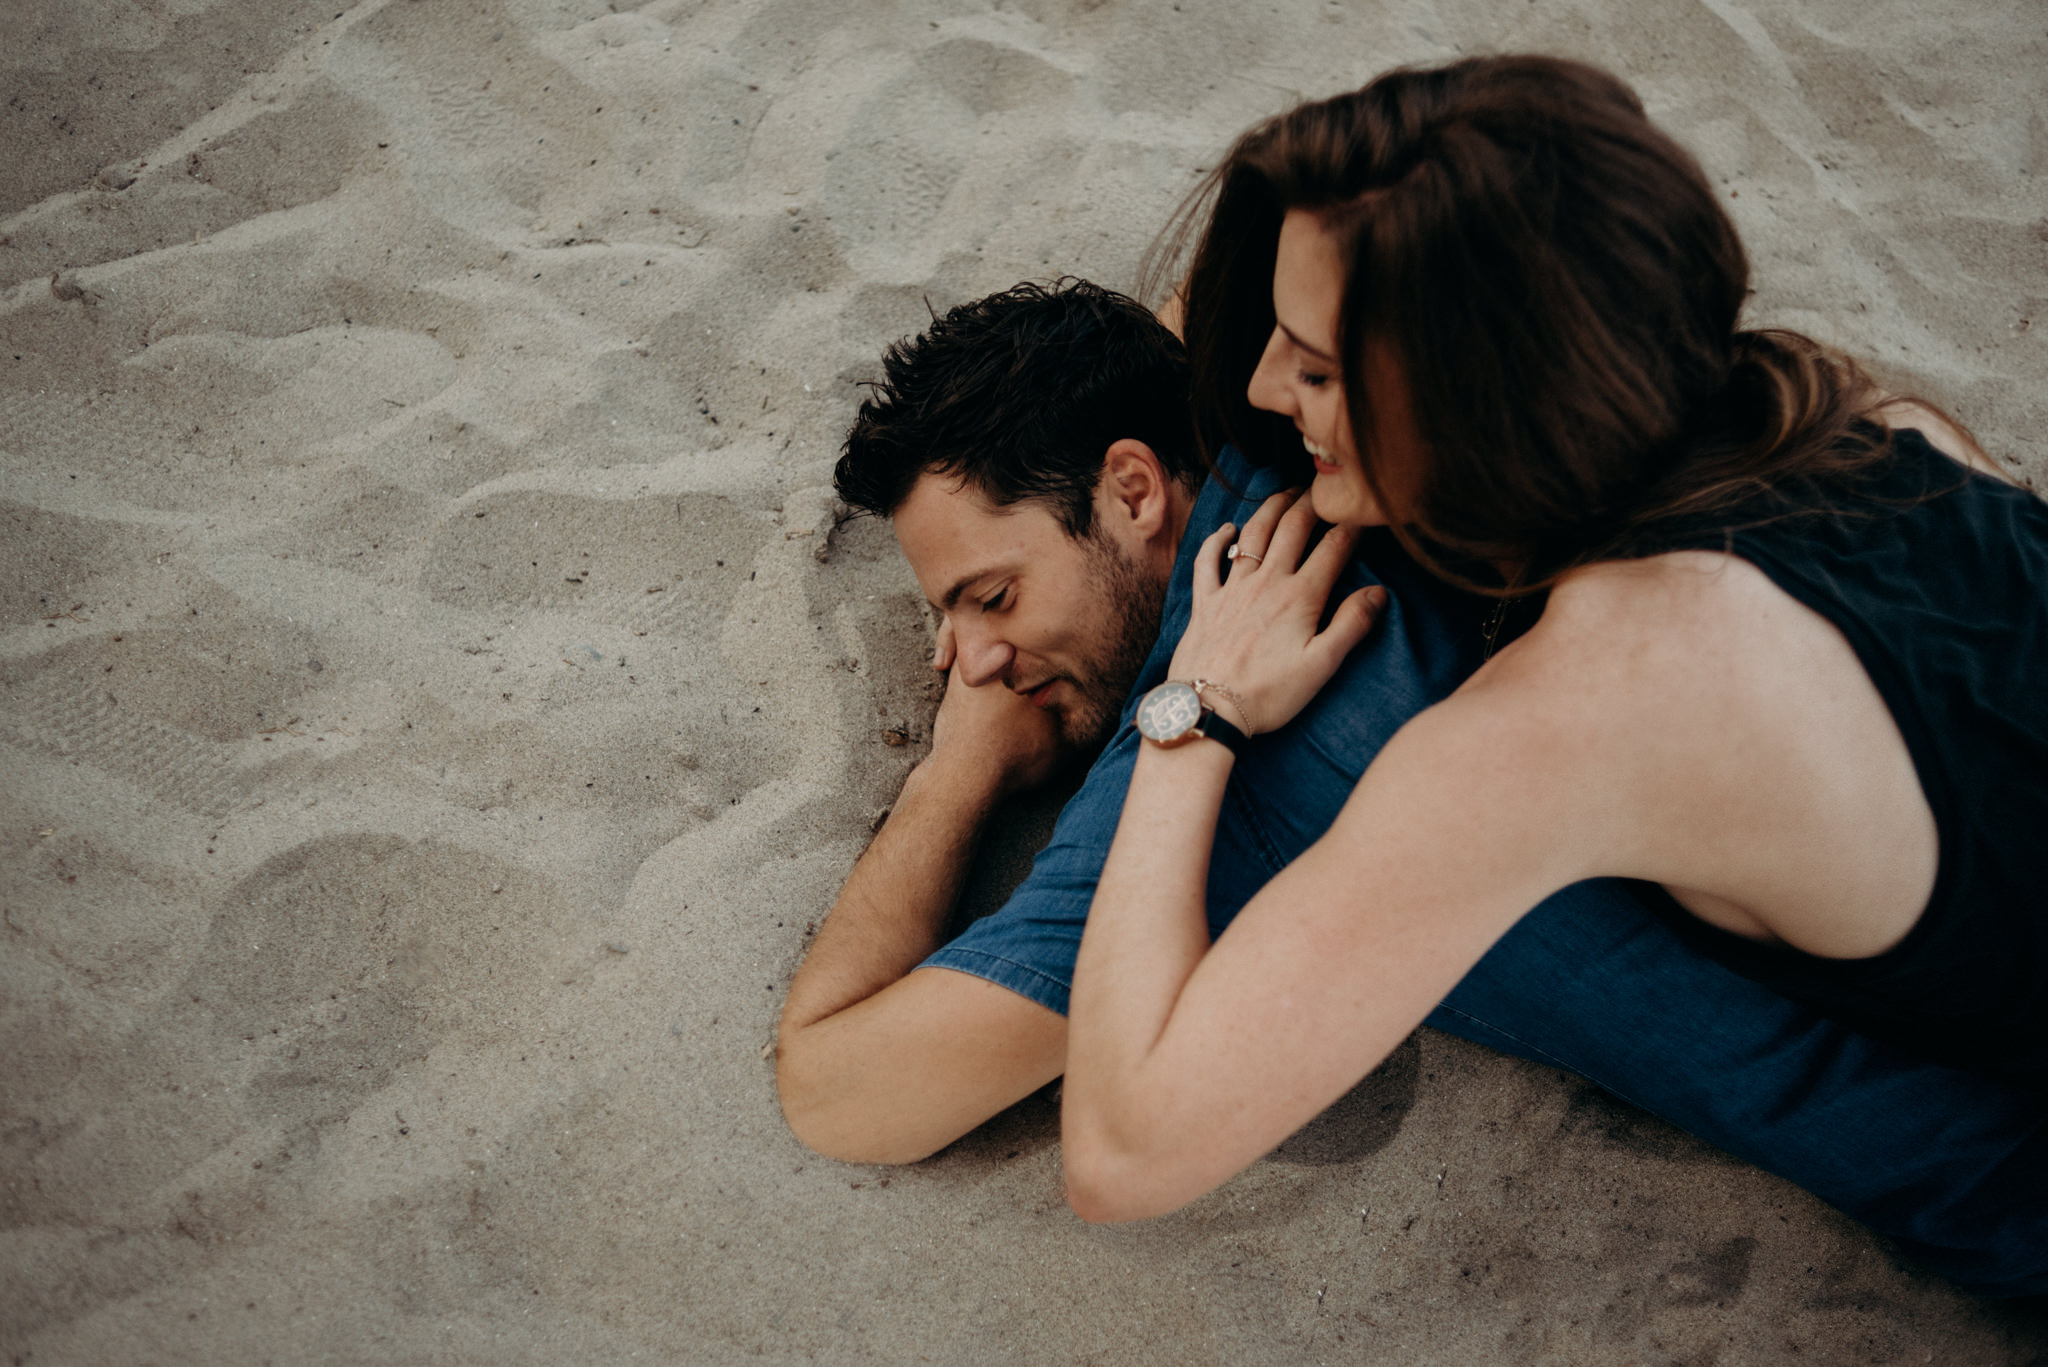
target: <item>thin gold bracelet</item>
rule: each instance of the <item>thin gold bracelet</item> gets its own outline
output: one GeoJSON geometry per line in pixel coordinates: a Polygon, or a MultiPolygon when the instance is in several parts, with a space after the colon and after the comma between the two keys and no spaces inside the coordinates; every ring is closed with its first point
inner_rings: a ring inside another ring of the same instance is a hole
{"type": "Polygon", "coordinates": [[[1239,712],[1241,720],[1245,723],[1242,730],[1247,737],[1257,734],[1257,728],[1247,704],[1235,691],[1223,684],[1214,681],[1196,678],[1190,684],[1199,699],[1205,690],[1214,690],[1232,703],[1239,712]]]}

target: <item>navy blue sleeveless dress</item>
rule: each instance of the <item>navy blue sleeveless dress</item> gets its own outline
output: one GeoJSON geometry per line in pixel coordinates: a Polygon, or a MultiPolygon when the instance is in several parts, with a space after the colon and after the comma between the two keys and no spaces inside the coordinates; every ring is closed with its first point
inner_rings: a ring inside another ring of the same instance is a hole
{"type": "Polygon", "coordinates": [[[1959,465],[1908,428],[1895,433],[1889,454],[1823,507],[1756,506],[1659,538],[1651,550],[1723,549],[1755,565],[1785,592],[1838,627],[1853,648],[1903,735],[1939,832],[1939,870],[1927,910],[1900,944],[1873,959],[1827,960],[1723,932],[1687,914],[1659,887],[1643,885],[1643,895],[1699,947],[1738,970],[1873,1034],[1949,1063],[2048,1088],[2048,505],[2025,490],[1959,465]]]}

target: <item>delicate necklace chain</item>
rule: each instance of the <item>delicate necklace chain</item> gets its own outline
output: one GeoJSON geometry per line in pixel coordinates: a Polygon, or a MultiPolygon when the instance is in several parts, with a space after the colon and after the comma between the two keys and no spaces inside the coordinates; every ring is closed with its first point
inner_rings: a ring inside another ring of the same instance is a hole
{"type": "Polygon", "coordinates": [[[1493,608],[1483,626],[1484,644],[1483,661],[1491,659],[1495,653],[1511,600],[1504,596],[1495,601],[1493,608]]]}
{"type": "Polygon", "coordinates": [[[1511,608],[1515,600],[1513,595],[1522,577],[1524,566],[1516,566],[1504,586],[1503,596],[1497,598],[1483,626],[1484,645],[1483,662],[1492,658],[1498,648],[1502,632],[1511,608]]]}

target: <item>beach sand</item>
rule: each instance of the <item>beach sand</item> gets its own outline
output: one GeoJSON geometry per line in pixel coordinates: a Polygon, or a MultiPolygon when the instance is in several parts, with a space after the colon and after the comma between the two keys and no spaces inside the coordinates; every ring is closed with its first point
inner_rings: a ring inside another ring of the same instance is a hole
{"type": "MultiPolygon", "coordinates": [[[[326,8],[213,0],[9,0],[0,20],[0,660],[0,1352],[12,1363],[2020,1363],[2048,1354],[2039,1318],[1973,1300],[1818,1201],[1568,1077],[1424,1031],[1322,1122],[1186,1212],[1129,1228],[1084,1227],[1061,1199],[1056,1102],[1040,1095],[924,1164],[894,1171],[821,1161],[790,1138],[775,1107],[771,1054],[776,1011],[809,936],[930,733],[927,615],[885,523],[843,519],[827,488],[839,439],[883,346],[958,301],[1067,270],[1128,289],[1147,243],[1239,129],[1396,63],[1531,48],[1607,63],[1702,157],[1747,236],[1760,284],[1753,315],[1854,347],[1894,382],[1938,397],[2021,472],[2048,475],[2048,18],[2036,3],[1914,7],[1720,0],[1287,1],[827,0],[340,0],[326,8]]],[[[1044,825],[1044,805],[989,856],[996,885],[1044,825]]]]}

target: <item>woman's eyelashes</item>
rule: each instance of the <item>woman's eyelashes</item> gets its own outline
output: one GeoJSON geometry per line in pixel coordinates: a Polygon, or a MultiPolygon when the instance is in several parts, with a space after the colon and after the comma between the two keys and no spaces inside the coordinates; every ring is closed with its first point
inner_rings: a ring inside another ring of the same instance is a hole
{"type": "Polygon", "coordinates": [[[1329,376],[1324,373],[1318,373],[1298,369],[1296,377],[1298,382],[1309,388],[1320,388],[1327,383],[1329,376]]]}
{"type": "Polygon", "coordinates": [[[990,596],[979,601],[982,612],[991,612],[1000,610],[1008,601],[1010,597],[1010,585],[1005,585],[990,596]]]}

